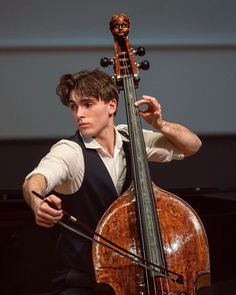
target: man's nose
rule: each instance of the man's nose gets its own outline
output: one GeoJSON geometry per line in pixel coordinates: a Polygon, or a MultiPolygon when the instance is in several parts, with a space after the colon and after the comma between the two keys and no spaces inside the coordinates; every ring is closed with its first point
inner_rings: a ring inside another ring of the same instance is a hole
{"type": "Polygon", "coordinates": [[[78,107],[77,112],[76,114],[78,119],[83,118],[81,117],[85,117],[84,116],[82,108],[78,107]]]}

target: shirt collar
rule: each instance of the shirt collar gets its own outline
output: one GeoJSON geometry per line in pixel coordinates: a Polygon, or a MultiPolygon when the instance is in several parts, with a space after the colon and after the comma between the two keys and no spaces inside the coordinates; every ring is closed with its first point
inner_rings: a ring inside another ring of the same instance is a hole
{"type": "MultiPolygon", "coordinates": [[[[84,136],[80,133],[82,139],[86,148],[93,149],[102,149],[102,147],[100,145],[94,138],[90,137],[86,137],[84,136]]],[[[122,145],[123,145],[123,141],[128,141],[128,139],[124,137],[124,136],[119,133],[116,127],[114,127],[115,131],[115,136],[116,140],[115,145],[116,148],[121,149],[122,145]]]]}

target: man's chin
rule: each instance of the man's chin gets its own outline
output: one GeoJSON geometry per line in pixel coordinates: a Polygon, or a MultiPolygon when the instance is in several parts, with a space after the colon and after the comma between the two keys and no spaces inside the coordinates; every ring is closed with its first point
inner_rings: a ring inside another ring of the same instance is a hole
{"type": "Polygon", "coordinates": [[[82,131],[80,130],[81,135],[84,137],[92,137],[95,135],[91,132],[87,131],[82,131]]]}

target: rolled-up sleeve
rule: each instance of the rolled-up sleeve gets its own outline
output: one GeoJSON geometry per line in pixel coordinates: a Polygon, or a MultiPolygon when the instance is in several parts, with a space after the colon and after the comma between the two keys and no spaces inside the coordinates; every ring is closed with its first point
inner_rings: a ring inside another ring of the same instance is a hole
{"type": "Polygon", "coordinates": [[[146,147],[147,154],[148,158],[149,161],[158,162],[169,162],[173,160],[181,160],[184,158],[184,154],[176,148],[173,145],[164,135],[159,132],[157,132],[150,130],[144,130],[144,136],[146,147]]]}
{"type": "MultiPolygon", "coordinates": [[[[155,131],[151,130],[143,129],[143,132],[146,149],[148,160],[154,162],[169,162],[173,160],[181,160],[184,158],[184,154],[176,148],[174,146],[162,133],[155,131]]],[[[128,128],[126,124],[118,124],[117,129],[124,132],[128,135],[128,128]]]]}
{"type": "Polygon", "coordinates": [[[82,182],[84,174],[84,163],[83,154],[80,146],[76,143],[72,141],[66,140],[62,140],[57,143],[53,145],[48,154],[43,158],[41,160],[38,165],[31,173],[26,176],[26,180],[30,178],[34,174],[40,174],[44,176],[46,180],[47,184],[47,194],[54,189],[60,192],[65,193],[72,193],[76,191],[80,186],[82,182]]]}

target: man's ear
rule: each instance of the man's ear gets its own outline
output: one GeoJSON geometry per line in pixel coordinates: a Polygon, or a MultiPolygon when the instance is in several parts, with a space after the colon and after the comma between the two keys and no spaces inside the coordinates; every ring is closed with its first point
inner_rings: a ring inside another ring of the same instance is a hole
{"type": "Polygon", "coordinates": [[[117,100],[115,99],[111,99],[109,102],[109,108],[110,106],[109,113],[111,115],[112,115],[116,112],[117,108],[117,100]]]}

